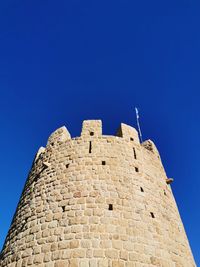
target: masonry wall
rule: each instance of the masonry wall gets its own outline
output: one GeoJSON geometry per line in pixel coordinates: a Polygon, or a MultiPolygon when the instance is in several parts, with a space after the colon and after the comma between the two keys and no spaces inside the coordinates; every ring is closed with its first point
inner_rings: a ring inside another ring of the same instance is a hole
{"type": "Polygon", "coordinates": [[[24,267],[28,266],[49,267],[151,267],[159,266],[164,267],[196,267],[187,239],[170,186],[166,182],[167,177],[161,162],[159,154],[154,144],[150,140],[140,144],[136,130],[128,125],[122,124],[116,136],[106,136],[102,135],[101,121],[84,121],[81,136],[77,138],[72,138],[65,127],[58,129],[50,136],[46,148],[41,148],[36,157],[28,178],[1,254],[0,267],[24,267]]]}

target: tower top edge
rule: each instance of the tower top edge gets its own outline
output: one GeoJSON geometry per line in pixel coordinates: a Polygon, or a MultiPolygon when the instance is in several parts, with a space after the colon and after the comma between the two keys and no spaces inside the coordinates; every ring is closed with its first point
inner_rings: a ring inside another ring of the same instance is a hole
{"type": "MultiPolygon", "coordinates": [[[[49,138],[48,139],[47,146],[59,142],[64,142],[68,140],[73,139],[82,138],[80,139],[89,138],[93,138],[108,137],[108,135],[104,135],[102,132],[102,122],[99,118],[94,120],[84,120],[82,123],[82,127],[80,136],[73,138],[71,138],[71,136],[68,130],[65,126],[60,127],[50,134],[49,138]]],[[[157,152],[157,149],[153,141],[149,140],[145,141],[141,144],[140,144],[140,140],[138,134],[138,132],[134,127],[124,123],[120,123],[115,135],[109,135],[109,137],[123,138],[123,139],[127,140],[132,141],[136,144],[141,145],[148,150],[153,152],[157,152]]]]}
{"type": "Polygon", "coordinates": [[[159,152],[155,144],[152,140],[148,139],[149,140],[145,140],[145,141],[141,143],[141,146],[150,151],[153,152],[153,153],[158,155],[159,158],[160,156],[159,152]]]}
{"type": "MultiPolygon", "coordinates": [[[[102,121],[98,119],[99,120],[84,120],[82,123],[81,135],[75,138],[81,138],[94,137],[109,136],[102,133],[102,121]]],[[[109,135],[115,137],[120,137],[126,139],[133,140],[138,143],[140,143],[137,130],[133,127],[129,125],[124,123],[120,123],[120,125],[117,130],[115,135],[109,135]]],[[[57,129],[51,133],[48,139],[47,145],[52,144],[57,141],[61,142],[64,141],[71,139],[71,136],[66,126],[62,126],[57,129]]]]}

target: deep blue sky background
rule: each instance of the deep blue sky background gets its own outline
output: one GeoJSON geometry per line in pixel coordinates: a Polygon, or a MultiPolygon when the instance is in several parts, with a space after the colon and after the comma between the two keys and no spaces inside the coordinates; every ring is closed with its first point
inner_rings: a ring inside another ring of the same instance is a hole
{"type": "Polygon", "coordinates": [[[0,247],[7,232],[32,161],[39,146],[45,145],[49,134],[57,128],[65,124],[73,136],[79,136],[83,119],[103,119],[104,134],[114,134],[121,121],[136,126],[134,111],[134,105],[140,109],[141,122],[144,139],[150,138],[154,140],[160,152],[168,177],[173,177],[175,180],[172,186],[197,264],[200,266],[200,186],[199,165],[200,133],[200,104],[200,6],[199,1],[97,1],[66,1],[38,0],[22,1],[7,0],[0,3],[0,130],[1,150],[0,156],[1,168],[0,209],[0,247]]]}

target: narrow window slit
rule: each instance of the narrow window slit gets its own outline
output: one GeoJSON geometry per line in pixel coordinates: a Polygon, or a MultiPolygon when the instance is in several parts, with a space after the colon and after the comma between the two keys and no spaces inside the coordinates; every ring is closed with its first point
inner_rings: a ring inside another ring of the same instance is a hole
{"type": "Polygon", "coordinates": [[[137,167],[135,167],[135,171],[138,172],[139,172],[139,168],[137,167]]]}
{"type": "Polygon", "coordinates": [[[94,132],[90,132],[90,136],[94,136],[94,132]]]}
{"type": "Polygon", "coordinates": [[[65,209],[65,206],[62,206],[62,210],[64,213],[65,209]]]}
{"type": "Polygon", "coordinates": [[[137,159],[136,151],[134,147],[133,149],[134,155],[134,159],[137,159]]]}
{"type": "Polygon", "coordinates": [[[152,218],[155,218],[154,213],[152,212],[150,212],[152,218]]]}
{"type": "Polygon", "coordinates": [[[140,188],[141,192],[144,192],[144,190],[141,186],[140,188]]]}
{"type": "Polygon", "coordinates": [[[90,140],[89,145],[89,153],[93,152],[92,151],[92,142],[90,140]]]}
{"type": "Polygon", "coordinates": [[[109,204],[108,209],[109,210],[113,210],[113,204],[109,204]]]}
{"type": "Polygon", "coordinates": [[[102,165],[106,165],[106,161],[102,161],[102,165]]]}
{"type": "Polygon", "coordinates": [[[66,168],[69,168],[69,164],[70,163],[66,164],[66,168]]]}

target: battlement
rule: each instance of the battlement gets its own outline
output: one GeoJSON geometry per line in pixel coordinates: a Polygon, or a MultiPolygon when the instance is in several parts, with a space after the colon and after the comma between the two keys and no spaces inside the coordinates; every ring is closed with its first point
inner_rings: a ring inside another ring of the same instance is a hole
{"type": "MultiPolygon", "coordinates": [[[[99,138],[103,136],[102,133],[102,121],[100,120],[84,120],[82,124],[82,129],[81,133],[80,138],[99,138]]],[[[138,144],[140,144],[140,143],[137,130],[134,127],[121,123],[120,127],[119,127],[115,136],[112,137],[119,137],[124,138],[124,139],[129,141],[133,141],[138,144]]],[[[53,132],[50,136],[48,140],[47,145],[52,145],[52,146],[57,142],[63,142],[72,138],[69,132],[65,126],[64,126],[60,128],[59,128],[53,132]]]]}
{"type": "Polygon", "coordinates": [[[140,142],[137,130],[133,127],[127,124],[121,123],[115,135],[102,135],[102,120],[84,120],[82,124],[82,128],[80,136],[72,138],[69,132],[65,126],[60,127],[51,134],[48,139],[46,147],[40,147],[35,157],[34,162],[42,155],[51,153],[53,151],[67,149],[77,142],[78,147],[82,148],[82,143],[87,143],[89,154],[95,148],[97,153],[100,144],[100,142],[103,146],[104,142],[112,142],[113,145],[119,143],[120,143],[130,151],[130,155],[134,152],[134,158],[140,159],[144,156],[140,153],[147,154],[148,159],[152,157],[156,160],[162,165],[159,153],[155,145],[151,140],[147,140],[140,144],[140,142]]]}

